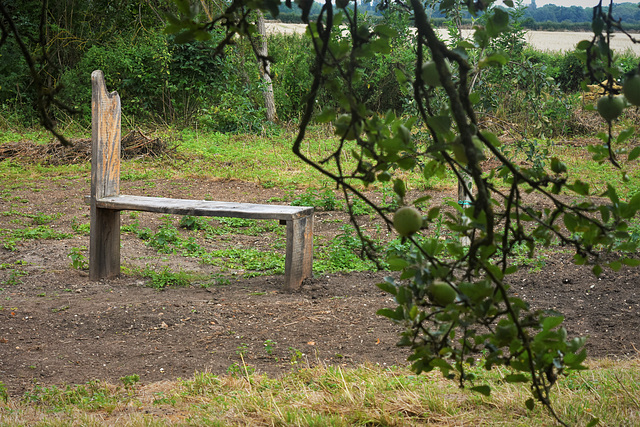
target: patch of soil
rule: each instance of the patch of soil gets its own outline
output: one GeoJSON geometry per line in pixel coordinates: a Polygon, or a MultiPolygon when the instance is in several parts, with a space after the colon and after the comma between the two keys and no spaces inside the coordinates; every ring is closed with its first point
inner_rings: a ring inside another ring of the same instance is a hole
{"type": "MultiPolygon", "coordinates": [[[[88,179],[60,179],[49,182],[0,183],[0,229],[22,228],[44,215],[57,215],[51,224],[55,231],[74,233],[74,237],[58,240],[24,240],[12,251],[0,248],[0,379],[14,396],[24,393],[38,383],[42,385],[83,383],[95,379],[115,381],[126,375],[138,374],[144,383],[190,376],[196,371],[227,372],[247,368],[274,375],[298,366],[325,364],[349,365],[366,362],[390,365],[405,364],[408,351],[395,346],[400,329],[374,313],[381,307],[393,307],[393,300],[374,286],[386,273],[345,273],[320,275],[309,280],[298,293],[283,291],[283,276],[242,278],[211,287],[170,288],[159,292],[147,286],[141,277],[125,275],[117,279],[91,282],[86,272],[70,268],[69,250],[89,245],[89,236],[72,232],[76,225],[88,223],[88,209],[82,197],[90,192],[88,179]]],[[[570,254],[553,256],[539,272],[522,272],[510,278],[514,291],[539,308],[557,308],[565,314],[569,335],[588,335],[587,349],[591,357],[636,358],[640,344],[640,297],[638,285],[640,271],[625,269],[596,278],[588,270],[573,265],[570,254]]],[[[184,198],[266,203],[284,197],[284,191],[236,181],[152,181],[122,183],[121,193],[184,198]]],[[[211,272],[211,268],[195,259],[157,253],[132,234],[122,234],[122,264],[131,269],[160,261],[176,270],[211,272]]],[[[319,238],[332,239],[347,219],[343,212],[318,212],[314,229],[319,238]]],[[[258,236],[225,235],[211,244],[223,249],[241,242],[258,246],[276,237],[268,233],[258,236]]],[[[157,228],[163,219],[159,215],[140,213],[135,219],[144,227],[157,228]]],[[[123,225],[134,220],[129,214],[123,214],[123,225]]],[[[434,198],[454,197],[454,194],[433,194],[434,198]]]]}

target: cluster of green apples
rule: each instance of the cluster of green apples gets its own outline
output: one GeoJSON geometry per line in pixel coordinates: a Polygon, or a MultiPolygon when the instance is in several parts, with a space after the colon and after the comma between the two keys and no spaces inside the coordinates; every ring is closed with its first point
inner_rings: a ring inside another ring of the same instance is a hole
{"type": "Polygon", "coordinates": [[[599,113],[606,121],[611,122],[621,115],[625,107],[629,104],[635,106],[640,106],[640,74],[636,73],[626,78],[622,90],[623,95],[607,95],[600,98],[597,103],[597,110],[599,113]]]}

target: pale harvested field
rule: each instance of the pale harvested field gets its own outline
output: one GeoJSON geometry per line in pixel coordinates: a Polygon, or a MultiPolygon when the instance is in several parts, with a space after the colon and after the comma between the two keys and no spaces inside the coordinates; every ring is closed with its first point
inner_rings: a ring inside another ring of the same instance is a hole
{"type": "MultiPolygon", "coordinates": [[[[563,51],[572,50],[579,41],[590,38],[593,34],[585,32],[560,32],[538,31],[530,31],[526,33],[526,41],[535,48],[542,51],[563,51]]],[[[633,44],[629,38],[622,34],[616,34],[612,39],[612,48],[618,52],[623,52],[629,49],[640,56],[640,44],[633,44]]],[[[303,33],[305,30],[305,25],[301,24],[275,23],[267,23],[267,29],[269,32],[294,33],[303,33]]],[[[444,40],[448,37],[446,30],[438,30],[444,40]]],[[[469,37],[472,30],[463,30],[464,37],[469,37]]],[[[640,34],[633,34],[636,39],[640,40],[640,34]]]]}

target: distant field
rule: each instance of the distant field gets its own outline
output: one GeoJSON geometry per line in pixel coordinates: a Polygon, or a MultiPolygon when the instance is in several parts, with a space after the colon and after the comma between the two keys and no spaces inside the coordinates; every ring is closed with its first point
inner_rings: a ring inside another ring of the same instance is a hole
{"type": "MultiPolygon", "coordinates": [[[[543,51],[562,51],[573,50],[578,42],[582,40],[589,39],[594,35],[592,33],[584,32],[562,32],[540,31],[528,31],[525,37],[527,42],[536,49],[543,51]]],[[[630,48],[636,55],[640,55],[640,45],[632,43],[628,37],[620,33],[612,36],[611,46],[616,51],[623,52],[630,48]]],[[[472,30],[463,30],[468,36],[472,30]]],[[[446,30],[438,30],[441,34],[446,33],[446,30]]],[[[638,34],[634,34],[634,37],[638,38],[638,34]]]]}
{"type": "MultiPolygon", "coordinates": [[[[538,31],[529,31],[526,36],[527,42],[535,48],[542,51],[561,51],[572,50],[579,41],[590,38],[593,34],[585,32],[560,32],[538,31]]],[[[614,50],[622,52],[630,48],[635,54],[640,56],[640,44],[633,44],[627,37],[622,34],[616,34],[612,39],[612,46],[614,50]]],[[[271,32],[294,33],[301,33],[305,31],[305,25],[301,24],[277,23],[267,23],[267,30],[271,32]]],[[[439,30],[439,31],[446,39],[446,30],[439,30]]],[[[471,30],[463,30],[466,36],[470,35],[471,30]]],[[[640,38],[638,34],[634,34],[635,38],[640,38]]]]}

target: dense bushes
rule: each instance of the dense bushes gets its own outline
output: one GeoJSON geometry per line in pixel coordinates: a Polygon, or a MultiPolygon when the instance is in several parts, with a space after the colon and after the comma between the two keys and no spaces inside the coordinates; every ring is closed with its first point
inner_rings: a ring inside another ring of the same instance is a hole
{"type": "MultiPolygon", "coordinates": [[[[90,124],[91,72],[101,68],[105,73],[109,89],[118,91],[121,97],[125,124],[146,123],[166,123],[187,126],[192,124],[223,132],[259,132],[265,125],[264,103],[256,58],[248,41],[239,39],[219,56],[214,56],[214,47],[222,35],[214,35],[213,40],[205,43],[176,44],[171,37],[164,36],[159,25],[156,29],[117,32],[108,38],[103,32],[98,39],[83,44],[74,42],[72,55],[68,55],[52,78],[64,85],[60,100],[80,110],[74,119],[84,124],[90,124]]],[[[514,46],[513,40],[505,39],[503,44],[496,44],[495,49],[509,54],[508,65],[499,69],[485,68],[477,77],[474,88],[480,95],[479,113],[508,123],[518,123],[518,133],[533,136],[550,136],[574,131],[570,119],[578,98],[569,95],[578,91],[584,78],[584,65],[573,52],[552,53],[514,46]]],[[[362,60],[363,77],[352,83],[353,89],[372,111],[384,112],[392,110],[400,114],[413,114],[412,105],[407,100],[407,88],[397,83],[396,70],[406,70],[410,76],[415,66],[413,49],[407,23],[390,14],[383,17],[384,21],[402,35],[393,42],[388,55],[375,54],[362,60]]],[[[313,66],[313,48],[307,36],[296,34],[273,34],[268,37],[270,55],[274,61],[271,68],[277,115],[282,122],[296,122],[301,114],[312,77],[309,72],[313,66]]],[[[0,89],[0,116],[6,120],[31,125],[35,120],[32,106],[34,99],[27,69],[11,38],[3,47],[0,69],[3,79],[0,89]]],[[[634,67],[638,59],[629,53],[616,58],[625,70],[634,67]]],[[[319,93],[318,105],[337,104],[328,93],[319,93]]],[[[56,111],[58,120],[67,120],[65,112],[56,111]]],[[[347,39],[335,42],[350,43],[347,39]]]]}

